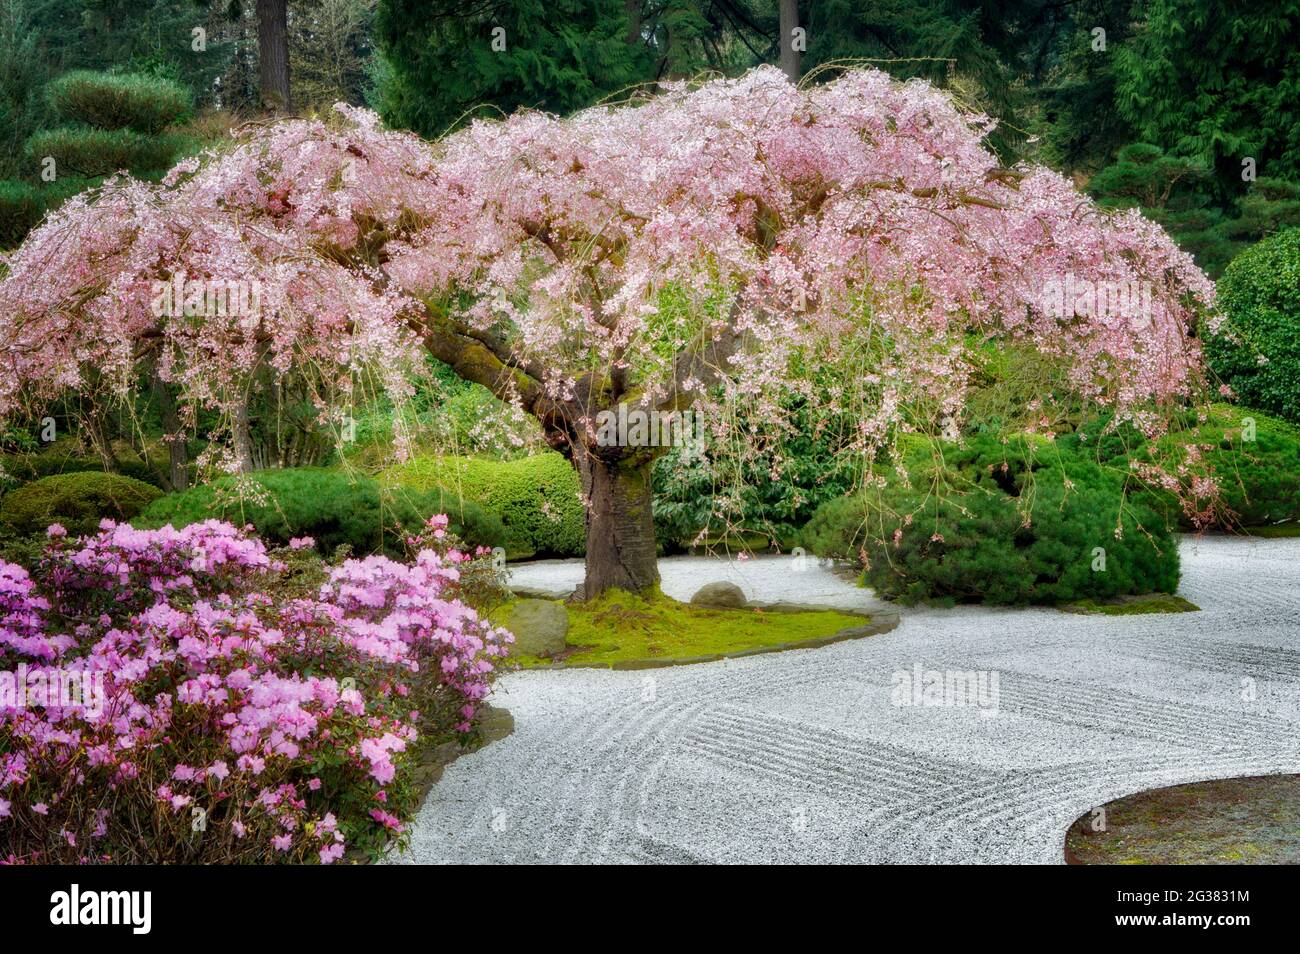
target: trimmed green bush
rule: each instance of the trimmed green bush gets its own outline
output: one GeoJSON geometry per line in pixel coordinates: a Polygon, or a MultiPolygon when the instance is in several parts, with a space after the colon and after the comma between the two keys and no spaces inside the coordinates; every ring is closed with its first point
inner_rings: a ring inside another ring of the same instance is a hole
{"type": "Polygon", "coordinates": [[[0,506],[0,523],[19,535],[40,533],[53,523],[61,524],[71,534],[94,533],[103,518],[125,521],[133,520],[150,502],[161,496],[161,491],[149,484],[121,475],[90,471],[44,477],[6,494],[0,506]]]}
{"type": "MultiPolygon", "coordinates": [[[[1229,531],[1300,520],[1300,430],[1285,421],[1255,409],[1224,404],[1213,405],[1204,424],[1188,414],[1184,428],[1160,439],[1156,457],[1181,459],[1191,447],[1206,461],[1220,488],[1217,511],[1221,517],[1217,527],[1229,531]]],[[[1129,461],[1145,459],[1145,442],[1130,425],[1105,434],[1105,418],[1090,421],[1075,434],[1063,436],[1059,442],[1063,451],[1084,454],[1120,472],[1129,469],[1129,461]]],[[[1147,504],[1166,512],[1185,529],[1194,529],[1172,494],[1148,489],[1142,496],[1147,504]]]]}
{"type": "Polygon", "coordinates": [[[806,545],[819,555],[852,556],[865,552],[864,582],[883,597],[904,602],[980,602],[997,605],[1050,604],[1152,592],[1173,593],[1180,577],[1177,544],[1161,512],[1123,495],[1123,474],[1067,452],[1042,439],[1016,436],[1004,440],[976,436],[963,445],[941,444],[943,467],[935,467],[918,454],[909,461],[910,487],[898,476],[865,495],[824,505],[805,535],[806,545]]]}
{"type": "Polygon", "coordinates": [[[242,494],[238,478],[229,477],[157,499],[141,513],[135,524],[148,529],[170,523],[177,528],[208,519],[225,519],[237,525],[252,524],[259,535],[273,543],[284,544],[297,537],[311,536],[322,553],[330,554],[339,546],[348,545],[354,554],[384,553],[394,557],[404,555],[406,538],[418,531],[429,517],[440,512],[449,515],[449,528],[471,546],[506,546],[506,532],[500,521],[477,506],[444,492],[383,491],[374,479],[317,467],[261,471],[249,476],[256,486],[242,494]]]}
{"type": "Polygon", "coordinates": [[[180,83],[156,77],[136,74],[115,74],[78,70],[61,75],[47,87],[51,104],[59,114],[70,120],[109,130],[129,129],[148,134],[154,134],[188,117],[194,107],[189,89],[180,83]]]}
{"type": "Polygon", "coordinates": [[[819,505],[800,534],[799,544],[813,554],[834,559],[855,561],[859,559],[866,539],[868,498],[860,494],[834,498],[819,505]]]}
{"type": "Polygon", "coordinates": [[[154,136],[127,129],[109,130],[86,126],[69,126],[35,133],[27,142],[26,149],[30,162],[39,163],[44,157],[54,157],[59,175],[72,174],[83,177],[107,176],[124,168],[139,174],[167,169],[183,148],[183,141],[178,137],[166,135],[154,136]]]}
{"type": "Polygon", "coordinates": [[[1245,408],[1225,407],[1218,408],[1207,422],[1192,431],[1196,443],[1208,446],[1207,456],[1216,475],[1224,505],[1231,511],[1229,518],[1236,526],[1253,527],[1300,520],[1300,430],[1279,419],[1245,408]],[[1245,440],[1253,431],[1254,440],[1245,440]]]}
{"type": "Polygon", "coordinates": [[[1228,319],[1218,335],[1208,336],[1204,348],[1211,369],[1231,388],[1242,403],[1279,415],[1293,423],[1300,423],[1300,229],[1293,228],[1260,242],[1245,251],[1229,265],[1218,285],[1218,302],[1228,319]]]}
{"type": "Polygon", "coordinates": [[[385,471],[381,479],[388,484],[424,491],[440,489],[479,503],[484,509],[500,517],[507,533],[506,553],[512,560],[535,556],[556,557],[578,556],[585,553],[585,515],[581,501],[578,475],[570,463],[556,452],[547,453],[506,461],[481,458],[443,456],[418,458],[385,471]]]}

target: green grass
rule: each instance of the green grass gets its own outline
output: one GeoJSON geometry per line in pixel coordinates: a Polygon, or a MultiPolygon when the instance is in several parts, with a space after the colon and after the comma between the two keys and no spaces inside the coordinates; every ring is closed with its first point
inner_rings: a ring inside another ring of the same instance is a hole
{"type": "Polygon", "coordinates": [[[1067,612],[1083,614],[1101,614],[1115,616],[1139,615],[1163,613],[1179,613],[1200,611],[1199,607],[1184,598],[1169,594],[1156,593],[1136,596],[1123,597],[1110,601],[1101,601],[1087,599],[1061,605],[1059,608],[1067,612]]]}
{"type": "MultiPolygon", "coordinates": [[[[568,605],[570,625],[567,641],[571,648],[563,660],[569,665],[602,666],[640,660],[670,659],[733,653],[829,636],[847,628],[864,626],[870,622],[865,617],[832,611],[777,612],[754,609],[715,609],[692,606],[658,594],[647,598],[612,590],[593,602],[568,605]]],[[[514,657],[523,667],[549,666],[552,660],[522,655],[514,657]]],[[[506,617],[508,606],[500,607],[490,615],[497,621],[506,617]]]]}

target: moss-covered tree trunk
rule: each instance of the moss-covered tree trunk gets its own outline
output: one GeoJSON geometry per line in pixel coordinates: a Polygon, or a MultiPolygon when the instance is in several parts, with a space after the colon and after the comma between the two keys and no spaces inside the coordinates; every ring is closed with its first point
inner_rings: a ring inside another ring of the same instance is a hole
{"type": "Polygon", "coordinates": [[[584,595],[589,601],[612,587],[638,593],[650,590],[658,584],[659,578],[652,512],[651,464],[644,460],[605,461],[589,455],[579,457],[577,462],[586,503],[586,566],[584,595]]]}

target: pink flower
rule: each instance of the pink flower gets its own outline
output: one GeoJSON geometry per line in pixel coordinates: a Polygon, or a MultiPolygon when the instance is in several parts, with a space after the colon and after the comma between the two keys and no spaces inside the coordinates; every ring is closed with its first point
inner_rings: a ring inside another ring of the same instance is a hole
{"type": "Polygon", "coordinates": [[[283,834],[272,838],[273,847],[280,852],[285,852],[289,850],[292,844],[292,834],[283,834]]]}
{"type": "Polygon", "coordinates": [[[32,805],[32,811],[40,815],[44,816],[48,815],[49,808],[44,802],[39,802],[32,805]]]}
{"type": "Polygon", "coordinates": [[[319,856],[321,864],[330,864],[343,857],[344,852],[344,848],[342,844],[334,843],[320,849],[319,856]]]}

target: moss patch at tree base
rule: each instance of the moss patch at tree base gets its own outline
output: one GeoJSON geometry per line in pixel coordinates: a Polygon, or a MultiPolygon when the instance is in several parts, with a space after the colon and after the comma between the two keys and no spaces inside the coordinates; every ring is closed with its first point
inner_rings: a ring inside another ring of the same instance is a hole
{"type": "Polygon", "coordinates": [[[1194,612],[1200,611],[1200,607],[1181,597],[1170,594],[1155,593],[1141,595],[1120,597],[1113,600],[1099,601],[1090,599],[1077,601],[1059,606],[1062,611],[1079,614],[1120,616],[1154,614],[1194,612]]]}
{"type": "MultiPolygon", "coordinates": [[[[523,655],[511,657],[525,668],[550,667],[559,664],[568,667],[646,668],[818,645],[893,628],[861,614],[819,609],[764,607],[714,609],[678,602],[659,593],[643,596],[612,590],[594,601],[566,605],[569,616],[568,651],[552,659],[523,655]]],[[[492,612],[494,621],[506,618],[509,604],[492,612]]]]}
{"type": "Polygon", "coordinates": [[[1073,864],[1300,864],[1300,775],[1273,775],[1206,781],[1141,792],[1104,805],[1105,831],[1093,831],[1094,815],[1091,811],[1073,824],[1066,835],[1065,860],[1073,864]]]}

